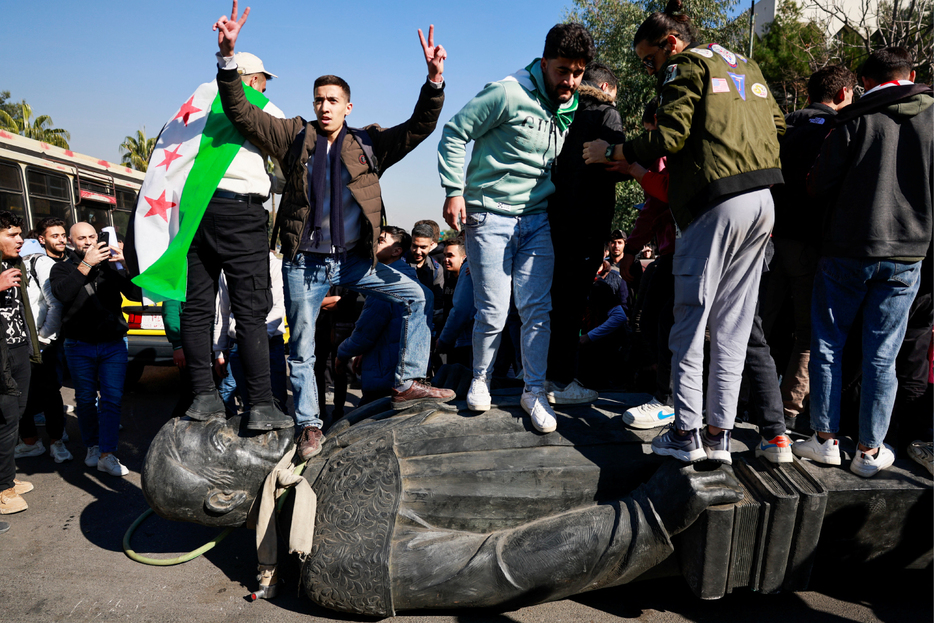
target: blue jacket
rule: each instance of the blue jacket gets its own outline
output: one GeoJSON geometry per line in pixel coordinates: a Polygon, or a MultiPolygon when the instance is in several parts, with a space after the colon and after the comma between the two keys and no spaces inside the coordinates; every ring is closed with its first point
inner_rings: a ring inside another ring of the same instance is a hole
{"type": "MultiPolygon", "coordinates": [[[[363,391],[386,391],[395,386],[395,371],[398,365],[400,340],[403,316],[403,308],[399,305],[391,303],[372,295],[367,295],[362,312],[351,335],[343,341],[338,349],[338,357],[344,361],[363,354],[361,386],[363,391]]],[[[388,265],[417,283],[419,283],[415,270],[400,259],[388,265]]],[[[426,320],[431,330],[432,324],[433,295],[430,290],[419,284],[424,292],[426,300],[426,320]]]]}

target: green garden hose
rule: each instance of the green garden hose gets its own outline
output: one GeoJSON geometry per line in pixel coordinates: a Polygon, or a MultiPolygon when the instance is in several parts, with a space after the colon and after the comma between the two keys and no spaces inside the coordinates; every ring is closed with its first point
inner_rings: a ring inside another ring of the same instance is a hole
{"type": "MultiPolygon", "coordinates": [[[[150,508],[140,515],[129,528],[123,537],[123,549],[127,556],[134,561],[153,566],[172,566],[190,561],[202,555],[214,547],[230,534],[235,529],[229,526],[204,545],[190,552],[174,558],[164,559],[149,558],[136,553],[131,547],[130,543],[132,535],[148,516],[154,511],[150,508]]],[[[287,496],[291,491],[290,487],[277,501],[276,511],[280,512],[287,496]]],[[[304,462],[295,467],[293,474],[300,475],[303,471],[305,466],[304,462]]]]}

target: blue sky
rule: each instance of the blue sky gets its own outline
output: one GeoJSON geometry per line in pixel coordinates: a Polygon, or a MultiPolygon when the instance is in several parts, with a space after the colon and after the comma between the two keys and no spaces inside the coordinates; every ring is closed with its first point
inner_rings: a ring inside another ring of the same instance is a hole
{"type": "MultiPolygon", "coordinates": [[[[408,229],[418,219],[431,218],[441,223],[442,192],[437,172],[436,149],[441,126],[489,81],[501,79],[540,55],[547,30],[563,18],[572,0],[395,2],[355,1],[326,3],[279,0],[257,0],[247,4],[253,8],[236,49],[260,55],[267,69],[281,77],[270,82],[266,95],[289,116],[312,117],[312,80],[320,74],[338,74],[351,84],[354,109],[347,122],[356,127],[374,123],[390,127],[408,118],[427,73],[416,30],[435,24],[436,42],[446,47],[449,57],[445,67],[446,101],[438,129],[420,147],[383,175],[382,184],[390,222],[408,229]]],[[[118,147],[124,138],[144,125],[148,136],[154,136],[199,84],[215,78],[217,42],[211,27],[221,14],[229,14],[230,2],[162,0],[158,2],[74,1],[4,2],[0,26],[1,90],[10,90],[13,100],[25,99],[37,114],[50,114],[56,126],[71,131],[71,149],[118,163],[120,158],[118,147]]]]}

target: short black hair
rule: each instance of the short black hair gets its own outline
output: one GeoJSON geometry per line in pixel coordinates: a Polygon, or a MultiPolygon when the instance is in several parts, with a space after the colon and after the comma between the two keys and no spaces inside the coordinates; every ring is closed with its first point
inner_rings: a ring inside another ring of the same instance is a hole
{"type": "Polygon", "coordinates": [[[35,227],[34,232],[37,236],[45,236],[45,233],[49,228],[59,226],[66,230],[67,235],[67,229],[65,221],[59,217],[50,216],[39,220],[35,227]]]}
{"type": "Polygon", "coordinates": [[[411,235],[412,238],[427,238],[436,241],[434,230],[430,225],[424,222],[419,222],[413,227],[411,235]]]}
{"type": "Polygon", "coordinates": [[[461,255],[466,255],[466,247],[464,241],[459,236],[450,240],[446,241],[445,246],[445,251],[451,247],[461,247],[461,255]]]}
{"type": "Polygon", "coordinates": [[[606,83],[612,88],[618,88],[618,79],[614,72],[604,63],[594,61],[588,64],[583,75],[582,82],[599,88],[601,84],[606,83]]]}
{"type": "Polygon", "coordinates": [[[913,58],[910,52],[904,48],[896,46],[881,49],[874,52],[869,56],[862,66],[859,73],[861,77],[869,79],[877,83],[881,83],[892,80],[909,78],[913,65],[913,58]]]}
{"type": "Polygon", "coordinates": [[[4,230],[16,227],[22,228],[24,222],[23,218],[8,211],[0,211],[0,230],[4,230]]]}
{"type": "MultiPolygon", "coordinates": [[[[420,220],[415,223],[413,227],[413,237],[415,237],[414,233],[415,229],[422,225],[426,225],[432,228],[432,235],[430,236],[435,243],[439,242],[441,231],[440,227],[436,221],[428,219],[420,220]]],[[[421,237],[429,237],[427,236],[418,236],[421,237]]]]}
{"type": "Polygon", "coordinates": [[[807,87],[810,100],[812,104],[832,101],[834,97],[842,88],[846,87],[852,90],[856,85],[856,76],[847,68],[841,65],[831,65],[814,72],[809,78],[807,87]]]}
{"type": "Polygon", "coordinates": [[[569,59],[582,59],[586,65],[591,62],[596,55],[596,51],[592,36],[583,25],[576,23],[556,24],[547,34],[543,54],[543,59],[553,59],[561,57],[569,59]]]}
{"type": "Polygon", "coordinates": [[[334,75],[324,75],[319,77],[314,81],[313,88],[316,89],[321,86],[335,85],[341,88],[349,102],[351,98],[351,90],[349,85],[346,81],[339,77],[334,75]]]}
{"type": "Polygon", "coordinates": [[[411,237],[405,229],[393,226],[385,225],[381,227],[381,232],[391,237],[394,242],[393,246],[397,246],[404,252],[408,251],[411,246],[411,237]]]}

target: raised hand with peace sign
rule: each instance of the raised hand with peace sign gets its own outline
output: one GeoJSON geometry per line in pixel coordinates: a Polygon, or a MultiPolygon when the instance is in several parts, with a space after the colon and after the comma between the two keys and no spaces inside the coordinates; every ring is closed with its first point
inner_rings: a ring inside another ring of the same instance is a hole
{"type": "Polygon", "coordinates": [[[428,67],[428,76],[430,81],[435,82],[441,82],[444,65],[444,61],[447,57],[447,53],[441,45],[435,46],[434,41],[434,26],[430,25],[427,43],[422,30],[418,29],[419,38],[423,49],[428,67]]]}
{"type": "Polygon", "coordinates": [[[244,26],[250,12],[250,7],[246,8],[238,21],[238,5],[237,0],[233,0],[232,8],[230,17],[222,15],[219,19],[213,26],[212,30],[218,31],[218,42],[220,50],[222,56],[229,57],[233,55],[235,44],[241,29],[244,26]]]}

